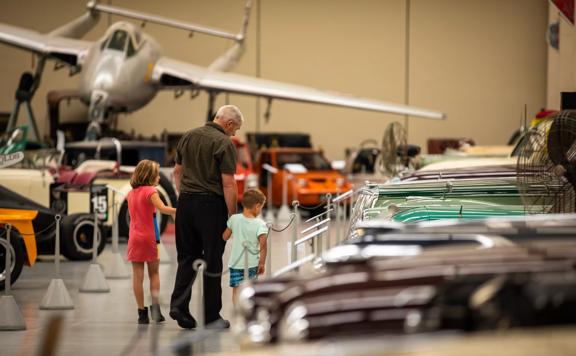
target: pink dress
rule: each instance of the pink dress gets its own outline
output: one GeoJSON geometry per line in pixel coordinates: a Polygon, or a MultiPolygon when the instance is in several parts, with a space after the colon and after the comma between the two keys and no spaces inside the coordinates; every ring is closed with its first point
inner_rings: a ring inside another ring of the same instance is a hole
{"type": "Polygon", "coordinates": [[[150,197],[157,192],[154,186],[141,186],[130,191],[127,196],[128,207],[130,216],[129,239],[127,249],[127,257],[130,262],[152,262],[159,260],[156,237],[156,233],[154,225],[156,209],[150,200],[150,197]]]}

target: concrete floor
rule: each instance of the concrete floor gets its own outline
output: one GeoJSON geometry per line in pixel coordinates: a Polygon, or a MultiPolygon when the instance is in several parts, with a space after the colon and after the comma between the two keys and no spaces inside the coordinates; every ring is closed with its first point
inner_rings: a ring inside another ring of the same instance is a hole
{"type": "MultiPolygon", "coordinates": [[[[151,326],[137,326],[137,309],[131,287],[131,279],[107,280],[111,291],[107,293],[82,293],[78,291],[82,284],[89,265],[89,262],[74,262],[61,259],[61,275],[74,302],[75,309],[68,311],[51,311],[39,310],[39,305],[55,272],[53,258],[44,255],[32,268],[25,267],[20,277],[13,287],[12,293],[24,316],[27,328],[25,331],[0,331],[0,355],[29,355],[38,353],[47,322],[52,316],[61,314],[65,317],[57,351],[58,355],[133,355],[151,354],[151,341],[155,329],[151,326]]],[[[160,295],[162,309],[167,321],[158,327],[158,349],[168,354],[172,343],[194,336],[194,332],[182,330],[168,315],[168,306],[176,272],[176,257],[173,229],[169,229],[162,237],[164,245],[173,262],[160,265],[161,290],[160,295]]],[[[288,244],[291,237],[291,228],[281,233],[275,233],[271,236],[272,252],[272,270],[275,271],[288,264],[288,244]]],[[[223,331],[209,338],[202,346],[204,352],[213,352],[227,354],[241,350],[230,331],[223,331]]],[[[229,279],[227,274],[222,280],[223,292],[223,309],[221,315],[226,319],[232,319],[231,289],[228,285],[229,279]]],[[[112,258],[110,243],[98,260],[105,270],[112,258]]],[[[231,243],[228,243],[224,257],[226,267],[231,243]]],[[[127,245],[120,243],[120,248],[123,254],[127,245]]],[[[191,306],[193,314],[195,306],[194,297],[191,306]]],[[[145,302],[149,304],[149,295],[145,302]]],[[[145,291],[149,290],[146,283],[145,291]]]]}

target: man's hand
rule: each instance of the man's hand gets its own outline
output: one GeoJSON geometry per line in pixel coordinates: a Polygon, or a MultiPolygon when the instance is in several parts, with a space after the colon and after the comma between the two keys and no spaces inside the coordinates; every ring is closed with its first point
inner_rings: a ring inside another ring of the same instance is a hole
{"type": "Polygon", "coordinates": [[[258,268],[257,274],[260,275],[264,274],[265,272],[265,264],[261,263],[259,263],[258,268]]]}

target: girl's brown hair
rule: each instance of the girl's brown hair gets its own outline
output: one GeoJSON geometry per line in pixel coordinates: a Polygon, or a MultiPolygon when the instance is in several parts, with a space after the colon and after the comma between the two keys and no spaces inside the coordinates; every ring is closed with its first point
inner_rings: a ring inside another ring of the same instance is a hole
{"type": "Polygon", "coordinates": [[[137,165],[134,172],[131,177],[130,184],[132,188],[136,188],[142,186],[153,186],[157,177],[159,176],[159,165],[157,162],[149,160],[142,160],[137,165]]]}

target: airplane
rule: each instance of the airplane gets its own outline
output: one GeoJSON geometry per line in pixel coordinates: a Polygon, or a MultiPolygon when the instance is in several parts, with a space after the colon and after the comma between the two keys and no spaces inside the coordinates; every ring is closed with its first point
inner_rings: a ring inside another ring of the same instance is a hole
{"type": "MultiPolygon", "coordinates": [[[[55,60],[57,68],[68,67],[72,75],[80,73],[78,96],[89,108],[88,113],[89,124],[86,134],[86,140],[95,140],[101,136],[110,117],[122,113],[128,113],[138,110],[150,102],[160,90],[174,90],[178,96],[189,89],[194,97],[202,90],[209,93],[209,117],[213,113],[215,97],[220,93],[234,93],[266,98],[269,109],[273,99],[313,103],[434,119],[444,119],[445,115],[439,112],[410,106],[363,98],[296,85],[231,73],[227,73],[238,61],[244,50],[244,41],[251,8],[251,0],[247,0],[241,31],[236,34],[216,29],[91,1],[87,3],[87,13],[49,33],[41,33],[27,29],[0,23],[0,42],[35,53],[38,57],[34,75],[28,81],[26,89],[33,95],[39,84],[47,60],[55,60]],[[93,42],[80,39],[97,24],[101,12],[126,17],[146,23],[154,23],[177,28],[195,33],[200,33],[233,40],[235,44],[206,68],[163,56],[161,48],[156,40],[142,31],[140,27],[124,21],[113,23],[100,40],[93,42]]],[[[13,117],[8,126],[15,125],[13,117]]]]}

